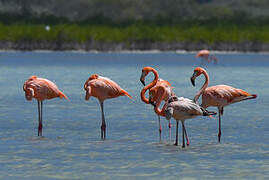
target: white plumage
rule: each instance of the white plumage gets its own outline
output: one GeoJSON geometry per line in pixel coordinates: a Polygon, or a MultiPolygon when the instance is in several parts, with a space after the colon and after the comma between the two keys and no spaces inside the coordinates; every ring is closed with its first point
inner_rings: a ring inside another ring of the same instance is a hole
{"type": "Polygon", "coordinates": [[[167,106],[165,110],[165,113],[166,119],[170,120],[172,116],[176,120],[177,124],[176,129],[176,140],[175,145],[178,145],[178,122],[181,121],[182,123],[182,145],[183,149],[185,146],[185,142],[184,135],[186,135],[187,145],[189,145],[189,142],[186,129],[185,128],[184,122],[186,119],[190,119],[195,117],[198,116],[205,116],[214,115],[217,113],[215,112],[209,112],[194,102],[194,101],[187,98],[181,97],[179,98],[175,96],[169,98],[167,106]]]}

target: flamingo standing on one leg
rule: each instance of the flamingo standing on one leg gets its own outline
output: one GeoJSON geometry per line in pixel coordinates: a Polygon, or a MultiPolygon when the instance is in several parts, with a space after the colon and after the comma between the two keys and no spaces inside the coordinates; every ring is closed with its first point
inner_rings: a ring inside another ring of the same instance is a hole
{"type": "Polygon", "coordinates": [[[92,74],[85,83],[84,86],[84,88],[86,92],[85,100],[89,100],[90,96],[92,96],[96,97],[99,101],[101,108],[102,119],[101,132],[101,139],[105,139],[106,137],[106,124],[104,114],[104,110],[103,106],[104,100],[121,96],[127,96],[130,98],[132,98],[129,94],[116,83],[108,78],[100,76],[96,74],[92,74]]]}
{"type": "Polygon", "coordinates": [[[221,136],[221,115],[223,115],[224,106],[245,100],[253,99],[257,97],[257,95],[255,94],[251,94],[241,89],[234,88],[230,86],[224,85],[219,85],[208,87],[209,81],[209,77],[205,69],[201,68],[202,67],[198,67],[194,69],[194,72],[191,78],[191,83],[192,81],[193,86],[195,86],[195,79],[202,74],[205,76],[205,82],[194,98],[194,101],[197,102],[201,94],[202,96],[202,102],[201,106],[205,108],[209,107],[210,106],[214,106],[218,108],[219,114],[219,125],[218,142],[220,142],[221,136]]]}
{"type": "MultiPolygon", "coordinates": [[[[142,69],[142,73],[140,79],[141,82],[145,87],[142,89],[141,94],[141,100],[147,104],[150,104],[149,99],[148,100],[145,96],[146,91],[149,90],[149,93],[151,97],[154,97],[156,93],[154,90],[150,90],[153,89],[151,88],[157,85],[163,85],[167,88],[164,88],[171,93],[173,93],[172,90],[171,84],[167,81],[160,79],[159,78],[158,72],[153,68],[151,67],[145,67],[142,69]],[[146,87],[145,84],[145,78],[151,71],[154,75],[155,76],[153,81],[149,84],[146,87]]],[[[162,129],[160,121],[160,117],[157,113],[158,117],[159,128],[159,132],[160,142],[161,140],[161,135],[162,129]]],[[[171,124],[169,120],[169,126],[168,124],[169,130],[169,136],[171,140],[171,124]]],[[[164,96],[166,97],[162,100],[168,100],[168,96],[164,96]]]]}
{"type": "Polygon", "coordinates": [[[178,122],[181,121],[182,125],[182,148],[186,147],[185,146],[185,142],[184,135],[186,136],[187,146],[189,146],[189,141],[184,123],[185,120],[193,118],[197,116],[208,116],[217,114],[214,112],[210,112],[206,110],[191,100],[190,99],[181,97],[179,98],[175,96],[171,96],[167,94],[166,93],[165,87],[161,85],[157,86],[153,87],[157,92],[159,98],[156,100],[156,104],[154,109],[157,114],[160,115],[164,116],[169,120],[170,120],[172,116],[176,121],[176,140],[175,144],[177,147],[178,143],[178,122]],[[158,108],[162,100],[165,96],[169,96],[169,98],[161,110],[158,108]]]}
{"type": "Polygon", "coordinates": [[[214,61],[215,65],[217,63],[218,59],[217,60],[216,56],[209,54],[211,53],[207,50],[200,50],[196,55],[196,57],[200,57],[204,60],[206,60],[209,64],[209,62],[214,61]]]}
{"type": "Polygon", "coordinates": [[[47,99],[50,99],[58,97],[68,99],[66,95],[62,93],[54,83],[48,80],[43,78],[39,78],[36,76],[32,76],[27,80],[26,80],[24,84],[23,89],[25,92],[25,96],[28,101],[31,101],[33,97],[34,98],[37,100],[38,104],[38,111],[39,121],[38,132],[38,136],[42,136],[42,111],[43,101],[47,99]]]}

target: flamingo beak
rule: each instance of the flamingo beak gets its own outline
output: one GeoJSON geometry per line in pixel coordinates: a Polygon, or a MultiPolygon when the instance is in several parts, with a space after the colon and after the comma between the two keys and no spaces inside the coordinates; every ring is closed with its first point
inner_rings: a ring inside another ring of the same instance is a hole
{"type": "Polygon", "coordinates": [[[91,95],[91,89],[89,85],[87,88],[86,86],[86,91],[85,100],[89,100],[91,95]]]}
{"type": "Polygon", "coordinates": [[[190,79],[193,86],[195,86],[195,78],[194,77],[190,77],[192,78],[190,79]]]}
{"type": "Polygon", "coordinates": [[[142,73],[140,78],[140,82],[145,86],[145,78],[144,73],[142,73]]]}
{"type": "Polygon", "coordinates": [[[197,76],[197,71],[196,73],[195,71],[190,79],[193,86],[195,86],[195,80],[197,76]]]}

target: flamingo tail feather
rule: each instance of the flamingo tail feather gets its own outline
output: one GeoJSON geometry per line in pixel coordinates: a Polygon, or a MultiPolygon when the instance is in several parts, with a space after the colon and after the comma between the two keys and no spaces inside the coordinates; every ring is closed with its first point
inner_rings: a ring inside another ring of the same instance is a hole
{"type": "Polygon", "coordinates": [[[122,91],[121,91],[123,95],[125,95],[131,99],[133,99],[131,95],[126,91],[122,89],[122,91]]]}
{"type": "Polygon", "coordinates": [[[61,99],[64,98],[68,100],[70,100],[68,98],[63,92],[59,91],[59,96],[61,99]]]}

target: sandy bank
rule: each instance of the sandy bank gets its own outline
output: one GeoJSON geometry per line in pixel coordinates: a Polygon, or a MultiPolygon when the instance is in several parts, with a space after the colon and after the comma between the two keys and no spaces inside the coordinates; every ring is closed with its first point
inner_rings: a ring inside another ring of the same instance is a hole
{"type": "Polygon", "coordinates": [[[168,51],[175,51],[179,50],[192,51],[196,51],[202,49],[208,49],[218,51],[230,51],[253,52],[269,52],[269,43],[249,42],[232,43],[228,42],[223,42],[208,44],[200,42],[196,43],[186,42],[174,42],[170,43],[162,42],[141,42],[125,43],[107,42],[103,42],[89,41],[84,43],[72,42],[61,42],[57,41],[53,42],[45,41],[20,41],[16,42],[6,41],[0,41],[0,50],[21,50],[25,51],[40,50],[53,50],[57,51],[68,50],[99,51],[136,51],[134,50],[143,51],[153,50],[168,51]]]}

